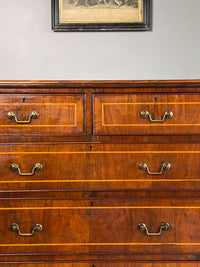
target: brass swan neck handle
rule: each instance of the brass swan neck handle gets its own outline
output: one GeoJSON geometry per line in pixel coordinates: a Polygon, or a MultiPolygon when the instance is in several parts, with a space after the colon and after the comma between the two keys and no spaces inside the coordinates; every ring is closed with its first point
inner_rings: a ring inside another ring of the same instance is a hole
{"type": "Polygon", "coordinates": [[[21,124],[27,124],[31,123],[32,119],[38,119],[39,115],[40,114],[36,111],[32,111],[32,112],[29,116],[28,120],[26,121],[22,121],[18,120],[16,115],[13,111],[9,111],[7,115],[8,119],[13,120],[15,120],[16,123],[21,124]]]}
{"type": "Polygon", "coordinates": [[[33,167],[31,172],[29,173],[22,173],[19,165],[15,163],[12,163],[10,166],[10,170],[14,172],[18,171],[19,175],[22,176],[31,176],[35,174],[35,171],[41,171],[43,168],[42,164],[38,163],[36,163],[33,167]]]}
{"type": "Polygon", "coordinates": [[[161,168],[160,172],[151,172],[147,164],[145,163],[143,163],[139,164],[139,169],[142,171],[148,171],[146,172],[150,175],[162,175],[164,171],[167,171],[171,169],[171,164],[167,162],[162,162],[161,164],[161,168]]]}
{"type": "Polygon", "coordinates": [[[10,230],[13,232],[18,232],[16,233],[20,236],[34,236],[32,235],[36,232],[41,232],[43,228],[41,224],[34,224],[36,225],[32,228],[31,233],[21,233],[20,227],[19,224],[15,223],[12,223],[10,227],[10,230]]]}
{"type": "Polygon", "coordinates": [[[164,114],[162,119],[160,120],[156,120],[152,119],[152,117],[150,113],[148,113],[150,112],[146,110],[144,111],[143,111],[140,113],[141,117],[145,119],[149,118],[149,120],[150,122],[161,123],[165,121],[167,119],[171,119],[173,116],[173,112],[171,111],[166,111],[164,114]]]}
{"type": "Polygon", "coordinates": [[[145,223],[142,222],[138,224],[138,230],[142,232],[146,232],[146,235],[151,236],[157,236],[161,235],[162,231],[167,231],[171,228],[170,227],[169,223],[165,222],[162,222],[159,229],[159,232],[155,233],[150,233],[145,223]]]}

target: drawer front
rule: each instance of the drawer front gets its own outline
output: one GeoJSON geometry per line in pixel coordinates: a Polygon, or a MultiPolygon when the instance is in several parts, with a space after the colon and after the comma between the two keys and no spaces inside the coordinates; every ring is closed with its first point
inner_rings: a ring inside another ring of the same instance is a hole
{"type": "Polygon", "coordinates": [[[104,94],[94,95],[94,135],[146,135],[197,134],[200,130],[200,94],[158,94],[104,94]]]}
{"type": "Polygon", "coordinates": [[[41,207],[17,207],[13,208],[9,208],[6,210],[0,208],[1,227],[0,232],[1,240],[1,244],[7,245],[20,244],[22,246],[25,244],[36,244],[40,245],[44,244],[77,243],[84,243],[89,241],[89,225],[88,216],[85,210],[79,209],[81,210],[67,209],[64,207],[47,207],[49,208],[41,207]]]}
{"type": "Polygon", "coordinates": [[[200,236],[199,232],[200,212],[200,207],[150,207],[132,207],[120,208],[117,207],[113,208],[95,209],[91,211],[90,241],[95,242],[98,247],[93,247],[93,252],[98,251],[99,253],[112,252],[122,253],[125,250],[130,253],[144,254],[148,253],[159,254],[172,253],[170,254],[183,253],[188,254],[192,252],[197,253],[200,249],[200,236]]]}
{"type": "Polygon", "coordinates": [[[124,189],[149,188],[166,189],[187,188],[197,188],[200,183],[200,169],[199,165],[200,157],[200,144],[178,145],[125,145],[101,145],[92,145],[22,145],[2,145],[0,153],[1,170],[0,183],[2,189],[56,189],[60,188],[69,189],[85,189],[89,190],[102,189],[108,190],[115,189],[124,189]]]}
{"type": "Polygon", "coordinates": [[[200,217],[200,207],[192,209],[193,208],[168,207],[136,207],[132,206],[130,207],[113,207],[96,208],[91,211],[91,220],[92,228],[90,228],[90,238],[91,242],[104,243],[117,243],[137,245],[145,245],[157,243],[171,244],[172,243],[199,243],[200,239],[199,227],[200,217]],[[185,233],[185,229],[188,229],[187,234],[185,233]]]}
{"type": "Polygon", "coordinates": [[[53,135],[51,134],[58,135],[84,135],[84,95],[32,95],[1,95],[0,102],[0,134],[5,135],[53,135]]]}
{"type": "Polygon", "coordinates": [[[166,200],[164,206],[158,204],[153,206],[150,200],[145,206],[140,206],[134,205],[134,201],[128,206],[120,205],[120,201],[112,206],[96,206],[95,200],[92,207],[82,201],[77,200],[72,207],[65,200],[33,201],[20,201],[22,206],[17,199],[15,204],[12,200],[7,207],[4,202],[4,208],[0,208],[0,214],[1,224],[0,233],[1,239],[0,250],[0,254],[14,252],[20,254],[36,253],[40,254],[53,252],[60,253],[69,253],[64,256],[69,258],[76,254],[76,256],[89,254],[91,259],[95,259],[96,253],[102,256],[105,254],[108,259],[112,259],[112,255],[124,255],[124,250],[126,259],[130,259],[135,254],[142,259],[143,255],[151,253],[159,255],[168,253],[175,255],[185,253],[187,254],[200,252],[200,235],[199,231],[200,213],[200,206],[184,205],[170,206],[170,201],[166,200]],[[42,225],[41,231],[34,230],[38,224],[42,225]]]}

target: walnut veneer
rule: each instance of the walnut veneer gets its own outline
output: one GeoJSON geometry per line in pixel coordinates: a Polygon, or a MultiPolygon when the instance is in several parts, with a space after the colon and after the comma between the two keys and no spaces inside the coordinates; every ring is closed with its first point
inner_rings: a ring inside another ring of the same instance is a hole
{"type": "Polygon", "coordinates": [[[21,266],[114,267],[173,267],[198,267],[200,259],[200,166],[200,80],[186,81],[86,81],[79,82],[49,81],[0,81],[0,214],[0,266],[21,266]]]}

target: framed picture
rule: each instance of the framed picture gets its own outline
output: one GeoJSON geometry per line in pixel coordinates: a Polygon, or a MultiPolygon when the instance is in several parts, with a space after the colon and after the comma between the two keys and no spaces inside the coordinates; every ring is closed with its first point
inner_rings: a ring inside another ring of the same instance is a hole
{"type": "Polygon", "coordinates": [[[151,0],[52,0],[52,29],[55,31],[146,31],[151,30],[151,0]]]}

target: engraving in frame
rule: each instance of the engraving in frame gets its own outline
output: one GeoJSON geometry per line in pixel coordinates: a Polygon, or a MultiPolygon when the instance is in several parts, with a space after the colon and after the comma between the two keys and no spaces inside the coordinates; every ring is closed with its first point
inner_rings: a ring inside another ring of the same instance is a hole
{"type": "Polygon", "coordinates": [[[108,0],[86,0],[82,1],[76,0],[72,0],[68,1],[64,0],[52,0],[52,29],[55,31],[103,31],[146,31],[151,30],[152,26],[151,20],[152,0],[115,0],[112,2],[108,0]]]}

